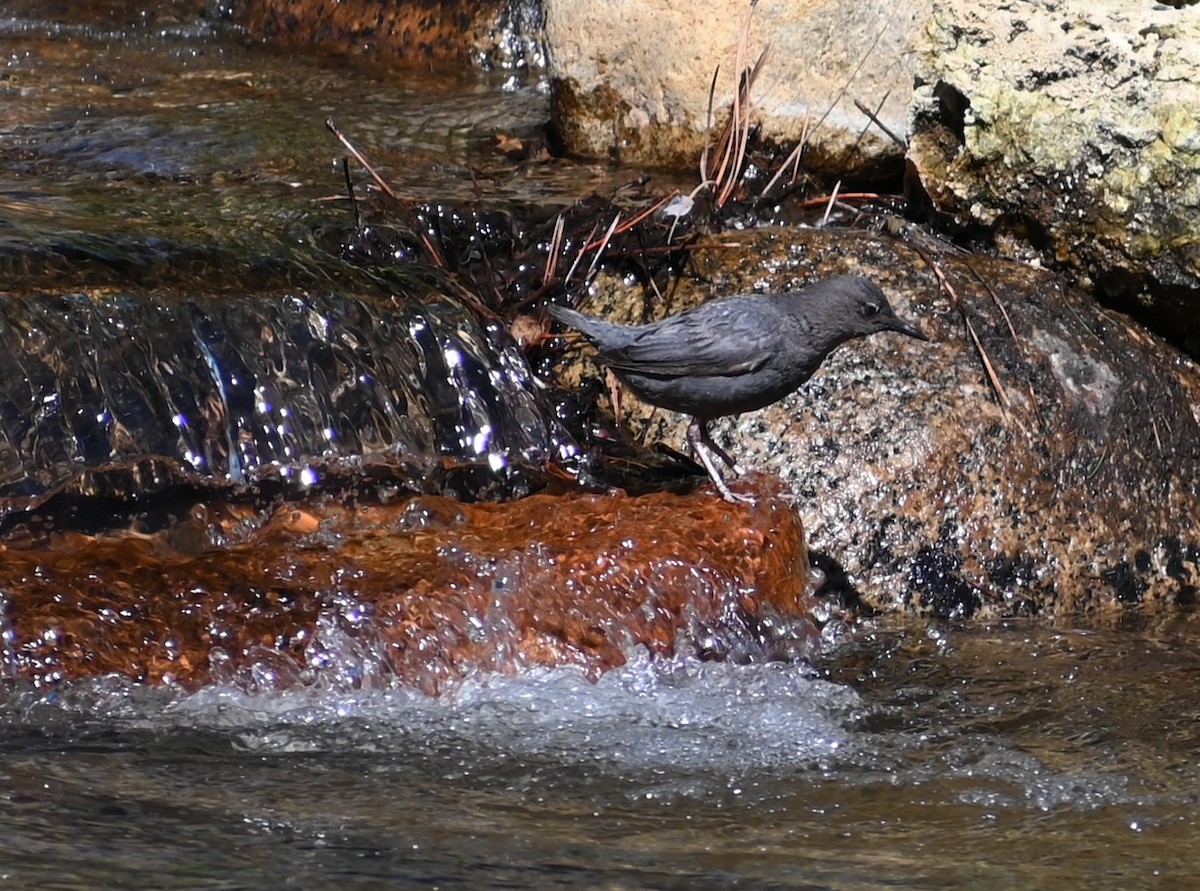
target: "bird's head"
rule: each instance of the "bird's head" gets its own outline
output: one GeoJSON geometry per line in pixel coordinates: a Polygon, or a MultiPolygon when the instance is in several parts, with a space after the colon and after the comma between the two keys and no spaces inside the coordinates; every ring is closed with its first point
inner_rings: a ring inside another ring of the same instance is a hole
{"type": "Polygon", "coordinates": [[[859,276],[840,276],[818,282],[803,290],[806,296],[820,312],[821,326],[843,341],[884,331],[894,331],[921,340],[929,340],[919,329],[899,318],[890,305],[883,291],[870,279],[859,276]]]}

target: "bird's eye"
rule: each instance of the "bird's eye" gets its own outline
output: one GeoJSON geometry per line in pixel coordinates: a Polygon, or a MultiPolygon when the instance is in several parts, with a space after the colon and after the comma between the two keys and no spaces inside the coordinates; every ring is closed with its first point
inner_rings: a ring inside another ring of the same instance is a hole
{"type": "Polygon", "coordinates": [[[867,317],[871,317],[879,315],[882,309],[881,305],[875,304],[866,304],[863,309],[863,314],[867,317]]]}

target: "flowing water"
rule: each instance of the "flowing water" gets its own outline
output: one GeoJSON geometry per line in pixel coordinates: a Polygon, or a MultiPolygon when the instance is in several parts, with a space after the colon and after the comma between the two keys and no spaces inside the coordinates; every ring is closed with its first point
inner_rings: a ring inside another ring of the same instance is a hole
{"type": "MultiPolygon", "coordinates": [[[[192,693],[97,679],[46,692],[11,678],[0,682],[0,879],[13,888],[521,887],[1056,888],[1193,888],[1199,883],[1200,639],[1193,616],[1151,626],[1087,630],[1015,624],[985,629],[882,620],[847,633],[815,664],[725,664],[633,657],[593,685],[568,668],[473,678],[437,700],[395,685],[361,690],[334,680],[286,691],[217,685],[192,693]]],[[[136,14],[120,3],[93,3],[85,15],[61,4],[27,2],[0,6],[0,255],[11,287],[110,263],[149,277],[210,276],[227,259],[285,255],[297,222],[345,215],[339,147],[323,126],[333,116],[403,192],[424,199],[473,200],[481,188],[495,204],[566,204],[594,189],[605,193],[633,174],[588,164],[502,170],[487,152],[496,132],[532,132],[547,112],[543,91],[508,78],[391,73],[265,49],[179,2],[136,14]]]]}
{"type": "Polygon", "coordinates": [[[1052,630],[1025,625],[970,631],[911,625],[862,631],[815,671],[781,663],[742,665],[637,659],[592,684],[566,669],[474,680],[438,700],[400,689],[249,694],[220,686],[189,695],[94,681],[50,697],[12,688],[3,709],[0,873],[16,887],[254,888],[283,886],[562,887],[1034,888],[1196,887],[1198,712],[1193,692],[1200,670],[1191,626],[1152,632],[1052,630]]]}

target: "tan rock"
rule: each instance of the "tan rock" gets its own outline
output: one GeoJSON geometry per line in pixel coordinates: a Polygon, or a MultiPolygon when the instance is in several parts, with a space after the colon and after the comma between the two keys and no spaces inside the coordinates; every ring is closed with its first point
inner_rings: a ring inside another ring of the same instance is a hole
{"type": "Polygon", "coordinates": [[[1134,298],[1142,289],[1200,289],[1200,6],[1171,7],[1106,0],[1033,0],[1019,4],[936,0],[919,56],[910,159],[935,208],[965,224],[989,226],[1018,253],[1068,265],[1113,298],[1134,298]]]}
{"type": "MultiPolygon", "coordinates": [[[[663,0],[621,0],[599,4],[580,0],[547,0],[546,29],[555,119],[572,151],[603,157],[615,146],[625,161],[691,167],[703,151],[708,127],[709,89],[719,68],[714,104],[718,117],[727,115],[736,83],[737,46],[749,4],[732,0],[700,4],[663,0]]],[[[894,134],[903,134],[912,87],[913,45],[929,9],[929,0],[904,5],[844,0],[764,0],[755,5],[743,67],[751,65],[769,42],[771,55],[754,92],[754,119],[762,124],[765,136],[782,142],[799,140],[807,119],[816,125],[809,164],[844,173],[888,159],[898,161],[903,149],[877,129],[854,105],[855,98],[874,110],[894,134]]]]}

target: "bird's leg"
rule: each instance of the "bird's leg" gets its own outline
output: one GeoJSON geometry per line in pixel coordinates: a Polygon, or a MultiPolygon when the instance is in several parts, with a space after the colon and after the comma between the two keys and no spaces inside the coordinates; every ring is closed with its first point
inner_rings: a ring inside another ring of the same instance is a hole
{"type": "Polygon", "coordinates": [[[620,425],[621,413],[621,393],[619,381],[611,369],[606,369],[606,382],[608,386],[610,398],[613,410],[614,420],[620,425]]]}
{"type": "Polygon", "coordinates": [[[692,425],[689,429],[689,440],[695,449],[695,443],[691,441],[690,434],[693,427],[697,428],[697,439],[718,456],[736,475],[741,476],[745,474],[745,470],[737,464],[727,452],[712,439],[707,422],[694,419],[692,425]]]}
{"type": "Polygon", "coordinates": [[[753,503],[755,499],[751,497],[732,492],[712,461],[710,450],[715,453],[737,473],[742,472],[724,451],[712,441],[707,429],[707,422],[693,417],[687,432],[687,440],[693,451],[703,464],[715,486],[725,500],[736,503],[753,503]]]}

